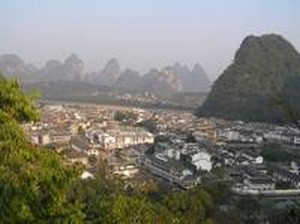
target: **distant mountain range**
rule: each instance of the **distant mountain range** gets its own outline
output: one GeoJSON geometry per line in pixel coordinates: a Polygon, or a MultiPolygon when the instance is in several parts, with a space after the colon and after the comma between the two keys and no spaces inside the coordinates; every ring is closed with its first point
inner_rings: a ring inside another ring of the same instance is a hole
{"type": "Polygon", "coordinates": [[[249,36],[245,38],[235,55],[233,63],[220,75],[213,85],[211,91],[203,105],[198,110],[198,115],[202,116],[217,117],[234,120],[257,121],[262,121],[276,123],[288,122],[290,119],[295,120],[295,113],[300,104],[300,55],[294,47],[289,42],[279,35],[271,34],[258,37],[254,36],[249,36]]]}
{"type": "MultiPolygon", "coordinates": [[[[258,121],[276,123],[284,123],[300,119],[300,55],[294,47],[284,37],[274,34],[259,36],[249,36],[244,39],[236,53],[232,64],[228,66],[215,82],[208,96],[202,106],[197,109],[197,116],[225,118],[231,120],[258,121]]],[[[196,64],[192,69],[178,63],[160,69],[152,69],[143,75],[131,69],[122,70],[116,58],[109,60],[102,70],[84,74],[84,62],[74,53],[63,62],[52,60],[48,61],[43,68],[39,69],[25,62],[18,55],[9,54],[0,56],[0,70],[5,76],[18,78],[24,84],[29,84],[29,89],[40,88],[46,97],[53,99],[60,98],[64,95],[66,99],[74,97],[78,99],[101,98],[106,99],[113,96],[120,96],[129,92],[146,94],[158,96],[160,100],[170,99],[178,93],[192,93],[208,92],[210,88],[210,80],[200,64],[196,64]]],[[[198,95],[189,95],[198,100],[198,95]]],[[[181,94],[178,98],[183,103],[181,94]]]]}
{"type": "Polygon", "coordinates": [[[141,76],[138,72],[131,69],[122,70],[116,58],[109,60],[103,69],[94,72],[84,73],[84,62],[75,54],[70,55],[63,63],[56,60],[51,60],[46,63],[45,66],[39,69],[32,65],[26,63],[19,56],[12,54],[8,54],[0,56],[0,70],[5,76],[12,77],[19,79],[23,83],[52,82],[66,81],[83,82],[120,89],[134,91],[145,91],[159,95],[171,94],[177,92],[208,92],[210,88],[211,83],[206,73],[200,65],[197,63],[191,71],[187,66],[182,66],[178,63],[176,63],[172,66],[167,66],[161,70],[153,69],[141,76]]]}
{"type": "Polygon", "coordinates": [[[0,70],[5,76],[18,78],[18,79],[31,82],[33,80],[37,78],[38,70],[35,66],[30,64],[26,64],[21,58],[16,55],[12,54],[8,54],[0,56],[0,70]]]}

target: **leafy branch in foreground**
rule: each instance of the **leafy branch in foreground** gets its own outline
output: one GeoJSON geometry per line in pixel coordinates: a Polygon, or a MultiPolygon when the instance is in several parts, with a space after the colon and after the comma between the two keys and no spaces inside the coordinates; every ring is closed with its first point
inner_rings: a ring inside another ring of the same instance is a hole
{"type": "Polygon", "coordinates": [[[70,203],[68,196],[72,184],[79,174],[77,169],[65,166],[61,158],[52,152],[41,149],[31,145],[27,140],[20,125],[21,122],[34,121],[38,119],[39,115],[31,98],[23,94],[19,85],[16,81],[10,81],[1,76],[0,79],[0,170],[1,174],[0,179],[0,218],[2,223],[70,223],[82,223],[84,216],[81,210],[82,205],[78,203],[70,203]]]}

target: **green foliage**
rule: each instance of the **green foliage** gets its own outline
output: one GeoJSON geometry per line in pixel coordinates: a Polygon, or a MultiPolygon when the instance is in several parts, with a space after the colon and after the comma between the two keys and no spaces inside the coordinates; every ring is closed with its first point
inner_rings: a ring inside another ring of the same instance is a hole
{"type": "Polygon", "coordinates": [[[0,219],[2,223],[80,223],[84,216],[81,210],[81,205],[75,201],[71,204],[68,198],[68,194],[72,184],[79,174],[77,169],[70,167],[66,167],[60,157],[52,152],[34,147],[27,140],[18,122],[30,121],[38,119],[38,114],[30,97],[24,95],[16,81],[10,81],[1,77],[0,84],[0,169],[1,173],[0,180],[0,219]]]}
{"type": "Polygon", "coordinates": [[[227,173],[226,169],[223,167],[215,167],[212,169],[212,173],[217,177],[221,179],[223,179],[227,173]]]}
{"type": "Polygon", "coordinates": [[[151,202],[145,198],[141,198],[123,195],[122,194],[117,196],[113,206],[113,215],[117,221],[116,223],[127,223],[125,224],[138,223],[142,224],[145,223],[172,223],[174,222],[172,217],[169,213],[164,207],[160,207],[157,205],[151,202]]]}
{"type": "Polygon", "coordinates": [[[215,216],[215,222],[219,224],[241,224],[241,216],[240,212],[236,210],[233,210],[231,211],[222,212],[222,211],[216,213],[215,216]]]}
{"type": "Polygon", "coordinates": [[[276,189],[292,189],[293,187],[289,182],[283,181],[279,181],[277,182],[276,183],[276,189]]]}
{"type": "Polygon", "coordinates": [[[80,125],[77,130],[77,134],[79,135],[83,135],[81,136],[85,135],[85,129],[80,125]]]}
{"type": "Polygon", "coordinates": [[[300,219],[300,206],[296,206],[291,208],[285,209],[286,210],[280,212],[280,214],[273,214],[270,218],[270,224],[285,223],[289,223],[294,224],[299,223],[300,219]]]}
{"type": "Polygon", "coordinates": [[[129,189],[127,183],[115,177],[113,178],[107,174],[105,162],[102,165],[95,176],[95,179],[91,179],[79,182],[74,186],[72,194],[74,198],[79,198],[81,203],[85,204],[84,212],[86,215],[85,223],[123,223],[127,224],[135,223],[140,224],[149,223],[183,223],[194,224],[209,223],[213,223],[211,217],[211,213],[213,205],[210,195],[201,188],[197,189],[166,194],[159,198],[150,196],[146,191],[141,190],[144,186],[135,186],[134,189],[129,189]]]}
{"type": "Polygon", "coordinates": [[[293,158],[293,156],[281,146],[276,144],[267,144],[263,146],[261,154],[266,161],[275,162],[290,162],[293,158]]]}
{"type": "Polygon", "coordinates": [[[3,76],[0,79],[0,99],[1,111],[11,118],[12,119],[14,119],[19,122],[37,120],[39,116],[39,114],[35,107],[32,100],[34,99],[35,95],[31,95],[27,96],[21,93],[21,88],[17,81],[10,81],[6,80],[3,76]]]}
{"type": "Polygon", "coordinates": [[[212,196],[213,200],[216,204],[221,204],[228,199],[231,193],[229,185],[223,182],[214,182],[216,183],[211,183],[207,185],[204,186],[204,189],[212,196]]]}
{"type": "Polygon", "coordinates": [[[155,120],[151,119],[146,119],[148,120],[144,120],[139,123],[138,124],[139,127],[143,127],[144,128],[150,132],[153,133],[157,132],[157,125],[155,120]]]}
{"type": "Polygon", "coordinates": [[[124,182],[116,177],[113,178],[107,175],[106,165],[102,163],[102,167],[98,171],[94,179],[79,182],[74,186],[72,194],[74,198],[79,198],[81,202],[85,204],[84,212],[86,215],[85,223],[123,223],[127,224],[136,223],[173,223],[173,215],[163,206],[156,202],[152,202],[149,197],[142,193],[137,191],[128,191],[124,182]]]}
{"type": "Polygon", "coordinates": [[[278,108],[278,109],[283,111],[283,115],[284,114],[287,121],[288,122],[300,127],[300,106],[299,102],[300,94],[300,77],[296,76],[293,76],[286,81],[282,89],[282,92],[278,94],[277,98],[275,100],[274,98],[274,103],[278,108]]]}
{"type": "MultiPolygon", "coordinates": [[[[241,45],[235,56],[234,62],[229,66],[213,85],[212,90],[207,99],[199,111],[199,116],[213,116],[237,120],[239,119],[247,121],[263,121],[275,123],[282,123],[287,121],[283,108],[279,108],[274,102],[283,91],[285,83],[292,77],[300,77],[300,55],[290,43],[278,35],[264,35],[260,37],[248,36],[241,45]]],[[[285,100],[290,99],[287,96],[285,100]]]]}
{"type": "Polygon", "coordinates": [[[191,143],[196,143],[197,141],[195,137],[192,133],[190,133],[187,135],[186,142],[191,143]]]}
{"type": "Polygon", "coordinates": [[[96,164],[98,160],[97,157],[98,156],[92,155],[88,157],[88,160],[89,162],[92,166],[96,164]]]}
{"type": "Polygon", "coordinates": [[[202,189],[198,188],[185,192],[180,192],[174,193],[170,195],[165,198],[165,203],[167,207],[175,216],[179,223],[188,223],[186,224],[195,223],[203,223],[207,222],[210,217],[210,213],[213,207],[212,199],[209,194],[202,189]]]}
{"type": "Polygon", "coordinates": [[[123,122],[132,121],[136,121],[137,117],[137,114],[133,113],[134,112],[124,111],[116,111],[114,117],[115,120],[118,121],[123,122]]]}

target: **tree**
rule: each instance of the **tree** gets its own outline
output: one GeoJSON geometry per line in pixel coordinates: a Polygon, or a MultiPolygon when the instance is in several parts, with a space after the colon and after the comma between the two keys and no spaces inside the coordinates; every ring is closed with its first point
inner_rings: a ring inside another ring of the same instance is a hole
{"type": "Polygon", "coordinates": [[[138,115],[136,113],[128,111],[116,111],[114,115],[114,119],[117,121],[124,122],[136,121],[138,117],[138,115]]]}
{"type": "Polygon", "coordinates": [[[8,119],[14,120],[18,122],[35,121],[39,118],[39,113],[35,106],[33,102],[34,97],[36,97],[36,94],[26,95],[22,94],[20,86],[17,81],[10,81],[3,77],[0,72],[0,110],[2,114],[3,112],[8,119]]]}
{"type": "Polygon", "coordinates": [[[189,143],[196,143],[197,141],[194,135],[190,132],[191,133],[188,133],[186,141],[189,143]]]}
{"type": "Polygon", "coordinates": [[[66,167],[60,157],[53,152],[39,149],[28,142],[19,124],[26,121],[33,121],[37,120],[39,114],[34,105],[32,98],[23,94],[19,85],[16,81],[10,81],[1,76],[0,79],[0,168],[1,172],[0,181],[0,219],[2,223],[61,223],[65,222],[80,223],[83,219],[84,215],[81,211],[81,205],[75,201],[71,204],[68,197],[69,190],[79,173],[74,167],[66,167]]]}
{"type": "Polygon", "coordinates": [[[77,134],[80,135],[84,136],[85,134],[85,129],[80,125],[77,130],[77,134]]]}
{"type": "Polygon", "coordinates": [[[293,155],[280,145],[278,144],[264,144],[262,147],[261,155],[266,161],[275,162],[289,162],[294,159],[293,155]]]}
{"type": "Polygon", "coordinates": [[[158,132],[157,131],[157,126],[156,121],[152,119],[147,119],[149,120],[144,120],[139,123],[138,124],[139,127],[143,127],[144,128],[148,131],[152,133],[158,132]]]}
{"type": "Polygon", "coordinates": [[[209,194],[200,188],[196,188],[185,192],[180,192],[174,193],[170,195],[165,198],[165,203],[167,207],[175,216],[179,221],[179,223],[187,223],[192,224],[209,222],[211,209],[213,208],[213,203],[211,198],[209,194]]]}
{"type": "Polygon", "coordinates": [[[126,224],[137,223],[173,223],[174,217],[172,213],[163,205],[157,202],[150,201],[152,200],[141,192],[133,191],[127,192],[126,183],[117,177],[113,177],[107,174],[107,168],[105,163],[100,163],[99,169],[95,176],[95,179],[91,179],[77,182],[73,189],[72,195],[86,205],[84,208],[84,213],[86,214],[85,223],[122,223],[126,224]]]}
{"type": "Polygon", "coordinates": [[[92,165],[93,166],[97,164],[98,158],[97,160],[97,156],[93,155],[92,155],[88,157],[88,160],[91,166],[92,165]]]}

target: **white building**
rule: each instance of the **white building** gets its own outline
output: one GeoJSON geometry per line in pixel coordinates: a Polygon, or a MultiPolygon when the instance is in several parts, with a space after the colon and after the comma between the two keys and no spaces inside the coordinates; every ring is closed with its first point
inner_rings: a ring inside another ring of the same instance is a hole
{"type": "Polygon", "coordinates": [[[196,167],[197,170],[202,170],[210,172],[212,168],[211,156],[207,151],[206,149],[202,148],[200,148],[198,144],[188,143],[186,144],[184,144],[183,149],[181,152],[181,156],[183,160],[185,160],[189,162],[196,167]]]}
{"type": "Polygon", "coordinates": [[[127,147],[133,145],[141,144],[145,144],[147,143],[152,144],[154,141],[154,137],[151,133],[139,128],[132,128],[132,129],[125,130],[127,129],[121,130],[115,135],[116,141],[116,145],[118,148],[122,148],[127,147]]]}
{"type": "Polygon", "coordinates": [[[89,179],[94,179],[95,178],[93,174],[87,171],[85,171],[81,174],[80,179],[84,180],[89,179]]]}
{"type": "Polygon", "coordinates": [[[289,136],[287,136],[279,132],[268,132],[263,134],[265,140],[266,139],[268,141],[274,142],[289,143],[291,142],[291,137],[289,136]]]}
{"type": "Polygon", "coordinates": [[[88,156],[98,156],[99,154],[99,150],[97,149],[91,148],[85,151],[88,156]]]}
{"type": "Polygon", "coordinates": [[[294,136],[293,143],[296,145],[300,145],[300,136],[294,136]]]}
{"type": "Polygon", "coordinates": [[[246,179],[245,178],[244,183],[248,189],[255,190],[263,191],[264,190],[274,190],[275,188],[275,182],[270,178],[262,178],[258,177],[256,178],[252,178],[246,179]]]}
{"type": "Polygon", "coordinates": [[[35,134],[31,136],[31,142],[34,144],[39,145],[43,145],[41,146],[47,145],[51,143],[50,136],[48,133],[37,133],[39,134],[35,134]]]}
{"type": "Polygon", "coordinates": [[[225,129],[221,130],[219,130],[218,133],[218,138],[220,138],[224,139],[228,141],[239,141],[240,139],[240,135],[239,131],[227,129],[223,130],[225,129]]]}
{"type": "Polygon", "coordinates": [[[87,138],[83,136],[76,136],[71,139],[70,144],[72,149],[78,152],[82,152],[90,156],[95,155],[93,156],[98,156],[100,152],[98,146],[91,141],[87,138]]]}
{"type": "Polygon", "coordinates": [[[250,163],[255,164],[263,164],[264,160],[262,156],[253,154],[243,153],[242,156],[246,158],[250,163]]]}
{"type": "Polygon", "coordinates": [[[116,138],[106,133],[102,133],[104,134],[98,134],[98,138],[99,142],[104,149],[104,150],[109,151],[116,148],[116,138]]]}
{"type": "Polygon", "coordinates": [[[211,157],[207,152],[203,151],[201,152],[199,152],[191,156],[192,161],[192,164],[196,166],[197,170],[202,169],[200,170],[211,171],[212,167],[211,157]]]}

